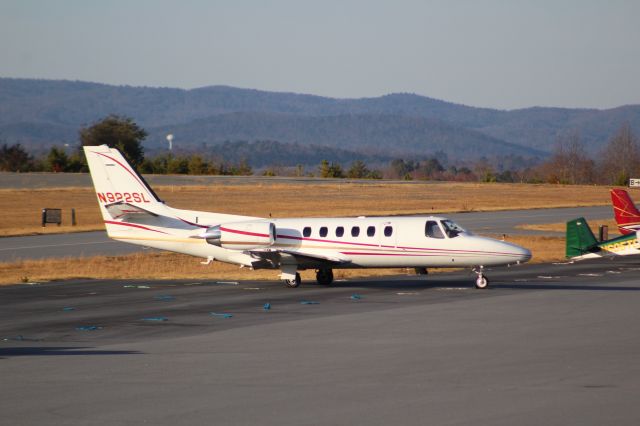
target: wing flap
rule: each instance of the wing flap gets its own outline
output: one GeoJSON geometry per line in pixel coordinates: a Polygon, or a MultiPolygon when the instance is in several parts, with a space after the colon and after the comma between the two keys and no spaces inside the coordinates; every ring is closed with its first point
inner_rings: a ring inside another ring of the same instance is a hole
{"type": "MultiPolygon", "coordinates": [[[[267,249],[253,250],[246,251],[248,254],[262,261],[266,261],[273,265],[281,264],[284,259],[292,257],[296,260],[298,264],[306,264],[310,263],[314,264],[321,263],[331,265],[343,265],[351,262],[351,259],[338,253],[334,253],[330,255],[313,251],[307,251],[271,248],[267,249]]],[[[285,263],[289,263],[287,260],[285,263]]]]}
{"type": "Polygon", "coordinates": [[[351,259],[345,256],[338,254],[330,256],[313,252],[294,250],[282,250],[282,252],[290,255],[295,257],[299,257],[316,260],[322,260],[336,264],[341,264],[350,263],[351,259]]]}

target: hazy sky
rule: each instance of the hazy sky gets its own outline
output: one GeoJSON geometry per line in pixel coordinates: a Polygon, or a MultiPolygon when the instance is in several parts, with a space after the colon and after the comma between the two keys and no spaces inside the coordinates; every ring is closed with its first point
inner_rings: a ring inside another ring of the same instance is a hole
{"type": "Polygon", "coordinates": [[[372,97],[394,92],[409,92],[470,105],[508,109],[531,106],[594,107],[601,108],[640,103],[640,1],[628,0],[523,1],[511,0],[428,1],[318,0],[265,1],[61,0],[0,0],[0,76],[81,80],[118,84],[191,88],[212,85],[226,85],[275,91],[289,91],[335,97],[372,97]]]}

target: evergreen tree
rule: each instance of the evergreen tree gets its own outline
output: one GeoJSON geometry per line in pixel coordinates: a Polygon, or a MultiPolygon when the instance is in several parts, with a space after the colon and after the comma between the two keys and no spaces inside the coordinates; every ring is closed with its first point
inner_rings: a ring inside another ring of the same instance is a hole
{"type": "Polygon", "coordinates": [[[366,166],[364,162],[360,160],[355,160],[351,165],[347,173],[347,177],[352,178],[360,179],[369,177],[370,171],[366,166]]]}
{"type": "Polygon", "coordinates": [[[203,175],[208,173],[208,164],[201,156],[197,155],[193,155],[189,158],[188,165],[188,173],[191,175],[203,175]]]}
{"type": "Polygon", "coordinates": [[[46,165],[47,163],[47,169],[54,172],[66,172],[69,164],[69,159],[64,149],[59,148],[55,146],[50,149],[50,150],[47,156],[46,165]]]}
{"type": "Polygon", "coordinates": [[[114,115],[110,115],[89,127],[80,129],[80,140],[82,146],[108,145],[110,147],[119,149],[124,157],[135,167],[141,164],[144,158],[142,142],[147,136],[147,132],[136,124],[131,118],[114,115]]]}
{"type": "Polygon", "coordinates": [[[20,144],[17,144],[9,146],[5,143],[0,148],[0,171],[21,172],[31,171],[33,165],[33,159],[20,144]]]}

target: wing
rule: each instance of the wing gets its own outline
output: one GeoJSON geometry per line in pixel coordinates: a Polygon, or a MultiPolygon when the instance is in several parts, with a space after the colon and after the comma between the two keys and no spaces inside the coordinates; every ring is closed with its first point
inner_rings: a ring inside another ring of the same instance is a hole
{"type": "Polygon", "coordinates": [[[304,268],[311,268],[330,267],[350,263],[351,259],[339,253],[334,253],[330,255],[314,251],[308,251],[284,249],[262,249],[258,250],[250,250],[245,252],[257,260],[253,265],[254,268],[276,268],[283,264],[295,263],[304,268]]]}

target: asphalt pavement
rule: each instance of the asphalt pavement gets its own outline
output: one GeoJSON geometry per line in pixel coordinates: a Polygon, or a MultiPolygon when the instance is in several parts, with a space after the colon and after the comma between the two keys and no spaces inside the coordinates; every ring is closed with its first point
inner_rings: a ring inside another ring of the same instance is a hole
{"type": "Polygon", "coordinates": [[[488,290],[475,290],[469,272],[344,281],[327,288],[308,283],[294,290],[272,281],[243,282],[211,280],[129,281],[96,280],[17,285],[0,288],[0,371],[4,388],[0,404],[4,424],[158,424],[258,424],[291,425],[310,424],[565,425],[637,425],[640,419],[637,397],[640,387],[640,264],[634,257],[567,264],[529,265],[487,271],[493,286],[488,290]]]}

